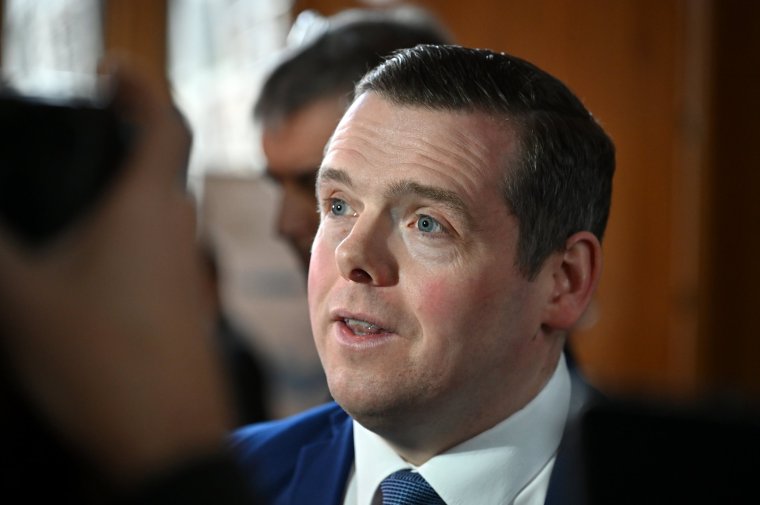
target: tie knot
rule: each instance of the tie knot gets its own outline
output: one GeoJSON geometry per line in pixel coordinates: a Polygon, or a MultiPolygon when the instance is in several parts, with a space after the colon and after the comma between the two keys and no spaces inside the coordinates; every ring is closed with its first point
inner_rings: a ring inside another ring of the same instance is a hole
{"type": "Polygon", "coordinates": [[[383,505],[445,505],[445,503],[424,478],[418,473],[412,472],[409,470],[402,470],[394,473],[383,480],[380,485],[383,497],[383,505]]]}

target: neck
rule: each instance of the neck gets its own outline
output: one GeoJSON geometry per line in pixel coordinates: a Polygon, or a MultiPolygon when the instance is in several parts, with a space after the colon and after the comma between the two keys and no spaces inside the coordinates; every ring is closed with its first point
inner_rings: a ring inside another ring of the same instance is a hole
{"type": "Polygon", "coordinates": [[[507,383],[491,394],[484,394],[477,398],[468,398],[463,402],[451,402],[444,407],[434,410],[421,404],[411,414],[408,410],[398,416],[383,416],[383,420],[373,419],[356,419],[363,425],[380,436],[406,461],[416,466],[420,466],[432,458],[492,428],[526,406],[541,392],[555,372],[561,352],[561,345],[558,351],[548,356],[543,366],[536,370],[532,376],[522,378],[521,387],[510,387],[507,383]]]}

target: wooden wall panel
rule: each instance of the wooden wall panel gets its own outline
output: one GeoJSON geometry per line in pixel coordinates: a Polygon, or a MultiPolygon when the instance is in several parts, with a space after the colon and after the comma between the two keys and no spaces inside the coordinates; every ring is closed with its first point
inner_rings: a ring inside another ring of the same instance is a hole
{"type": "Polygon", "coordinates": [[[167,53],[167,0],[107,0],[105,4],[106,8],[104,18],[104,38],[107,53],[121,54],[133,60],[142,67],[150,77],[154,79],[164,92],[168,100],[170,95],[166,73],[167,53]]]}
{"type": "Polygon", "coordinates": [[[704,276],[707,283],[702,306],[703,314],[701,333],[704,349],[702,360],[705,374],[713,387],[723,390],[747,392],[760,399],[760,333],[756,321],[760,304],[760,212],[760,128],[757,123],[760,111],[760,3],[737,0],[723,0],[714,4],[714,34],[713,49],[714,69],[710,100],[712,122],[710,167],[706,189],[710,203],[705,213],[706,229],[704,276]]]}

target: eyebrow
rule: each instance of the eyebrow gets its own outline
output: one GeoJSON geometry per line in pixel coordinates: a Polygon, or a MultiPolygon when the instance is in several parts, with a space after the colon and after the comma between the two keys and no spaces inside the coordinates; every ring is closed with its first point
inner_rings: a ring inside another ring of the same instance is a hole
{"type": "Polygon", "coordinates": [[[323,167],[318,171],[317,180],[317,185],[319,185],[322,181],[329,180],[336,182],[341,183],[349,187],[353,187],[353,183],[348,173],[342,170],[334,168],[327,168],[323,167]]]}
{"type": "Polygon", "coordinates": [[[469,224],[471,224],[470,215],[466,205],[460,196],[456,193],[452,191],[433,186],[421,184],[417,182],[409,180],[402,180],[392,184],[386,192],[386,196],[390,198],[397,198],[409,195],[414,195],[442,204],[457,214],[469,224]]]}
{"type": "MultiPolygon", "coordinates": [[[[389,199],[395,199],[410,195],[415,195],[442,204],[456,213],[461,217],[469,224],[471,224],[471,218],[466,205],[461,197],[456,193],[452,191],[429,185],[422,184],[411,180],[403,180],[392,183],[383,196],[389,199]]],[[[322,181],[329,180],[344,184],[350,188],[354,187],[353,181],[347,172],[340,169],[323,167],[319,172],[318,183],[322,181]]]]}

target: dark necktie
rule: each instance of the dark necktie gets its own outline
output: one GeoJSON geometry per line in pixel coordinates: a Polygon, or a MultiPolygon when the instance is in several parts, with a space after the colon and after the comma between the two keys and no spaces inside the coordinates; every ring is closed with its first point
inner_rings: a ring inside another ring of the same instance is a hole
{"type": "Polygon", "coordinates": [[[410,470],[402,470],[392,474],[382,481],[380,485],[383,497],[382,505],[445,505],[445,503],[424,478],[418,473],[411,472],[410,470]]]}

